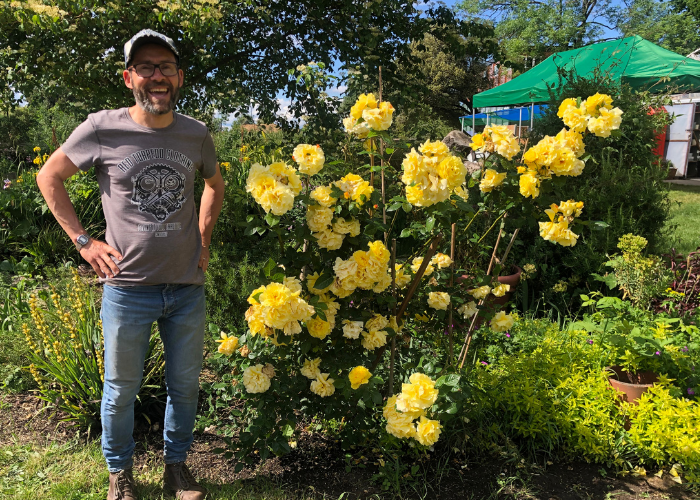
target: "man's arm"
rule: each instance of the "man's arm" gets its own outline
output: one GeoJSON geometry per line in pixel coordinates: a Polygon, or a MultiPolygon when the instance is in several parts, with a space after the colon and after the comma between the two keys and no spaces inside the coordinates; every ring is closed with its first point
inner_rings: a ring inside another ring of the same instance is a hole
{"type": "Polygon", "coordinates": [[[205,185],[201,200],[199,221],[199,225],[202,241],[202,250],[198,266],[206,272],[209,261],[210,254],[209,249],[213,229],[221,210],[224,197],[224,182],[217,162],[215,175],[208,179],[205,179],[205,185]]]}
{"type": "MultiPolygon", "coordinates": [[[[59,147],[50,157],[40,171],[36,178],[38,186],[47,203],[49,208],[61,226],[73,242],[80,235],[86,232],[79,221],[64,184],[67,179],[78,172],[78,169],[59,147]]],[[[91,238],[87,244],[81,248],[80,254],[93,268],[100,278],[105,278],[106,274],[110,279],[120,272],[110,256],[114,256],[121,261],[123,257],[118,251],[105,243],[91,238]]]]}

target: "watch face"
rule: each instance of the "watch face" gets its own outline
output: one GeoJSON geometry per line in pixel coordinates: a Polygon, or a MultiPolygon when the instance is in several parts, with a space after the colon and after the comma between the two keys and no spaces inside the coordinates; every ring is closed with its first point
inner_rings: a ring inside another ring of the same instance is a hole
{"type": "Polygon", "coordinates": [[[89,239],[87,235],[81,235],[76,239],[77,243],[81,245],[85,245],[88,243],[89,239]]]}

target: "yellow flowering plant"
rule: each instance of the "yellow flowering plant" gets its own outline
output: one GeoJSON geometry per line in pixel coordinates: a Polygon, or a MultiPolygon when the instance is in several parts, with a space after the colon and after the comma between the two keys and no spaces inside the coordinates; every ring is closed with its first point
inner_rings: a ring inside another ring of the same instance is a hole
{"type": "MultiPolygon", "coordinates": [[[[271,235],[278,240],[279,253],[268,260],[261,272],[259,285],[251,289],[246,313],[247,330],[238,340],[246,355],[221,347],[235,365],[229,393],[248,402],[242,416],[246,419],[238,442],[229,442],[230,454],[245,462],[251,449],[259,448],[262,456],[286,453],[298,427],[299,411],[342,421],[343,443],[361,442],[379,428],[386,430],[385,439],[426,447],[435,445],[468,396],[459,385],[461,374],[454,340],[468,348],[468,323],[483,315],[494,331],[505,332],[513,326],[513,317],[491,305],[511,291],[496,280],[502,264],[482,266],[478,260],[491,253],[504,216],[535,218],[538,207],[533,198],[545,199],[544,177],[570,176],[579,168],[584,147],[566,130],[535,155],[523,159],[523,146],[506,127],[491,127],[473,140],[489,155],[481,172],[470,176],[463,161],[442,142],[429,140],[407,147],[398,161],[390,131],[395,108],[373,93],[361,94],[343,121],[347,135],[341,160],[329,156],[334,149],[308,140],[294,147],[291,157],[281,153],[249,167],[245,189],[259,207],[261,216],[249,216],[247,234],[271,235]],[[519,176],[528,172],[541,193],[526,197],[520,192],[519,176]],[[553,150],[559,157],[543,158],[553,150]]],[[[559,196],[550,208],[549,239],[559,242],[577,242],[569,227],[581,217],[582,203],[559,196]]]]}

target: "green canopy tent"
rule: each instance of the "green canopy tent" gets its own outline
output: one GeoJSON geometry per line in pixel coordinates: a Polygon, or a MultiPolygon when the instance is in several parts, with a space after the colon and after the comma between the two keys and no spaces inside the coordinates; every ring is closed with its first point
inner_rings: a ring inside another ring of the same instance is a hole
{"type": "Polygon", "coordinates": [[[553,54],[540,64],[512,80],[489,90],[474,95],[473,103],[476,108],[513,105],[549,101],[548,86],[558,86],[559,80],[558,69],[574,70],[577,76],[591,75],[596,71],[629,85],[638,90],[662,91],[670,87],[675,87],[687,92],[700,91],[700,62],[680,55],[662,48],[637,36],[599,43],[577,49],[553,54]]]}

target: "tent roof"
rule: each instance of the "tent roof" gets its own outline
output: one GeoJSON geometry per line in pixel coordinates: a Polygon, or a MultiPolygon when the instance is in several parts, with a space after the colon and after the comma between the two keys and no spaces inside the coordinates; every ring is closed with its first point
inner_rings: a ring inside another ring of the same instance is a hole
{"type": "Polygon", "coordinates": [[[554,54],[538,65],[514,79],[495,88],[474,95],[474,106],[478,107],[514,105],[532,102],[545,102],[549,100],[547,85],[556,86],[559,81],[558,68],[573,70],[580,76],[593,74],[596,70],[608,75],[614,80],[629,84],[635,89],[661,91],[670,86],[679,86],[684,92],[700,91],[700,62],[667,50],[637,36],[633,36],[554,54]],[[661,82],[662,77],[670,77],[661,82]]]}

